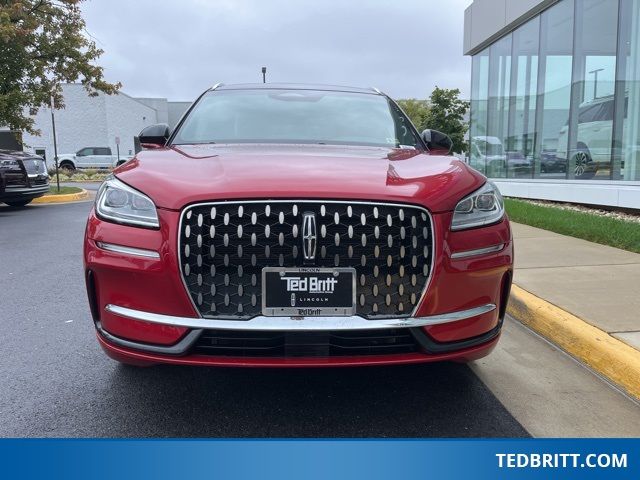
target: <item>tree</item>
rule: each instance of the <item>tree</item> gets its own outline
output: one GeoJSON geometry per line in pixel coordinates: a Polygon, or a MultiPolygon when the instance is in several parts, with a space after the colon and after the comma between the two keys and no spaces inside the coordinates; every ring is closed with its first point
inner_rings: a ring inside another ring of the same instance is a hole
{"type": "Polygon", "coordinates": [[[0,5],[0,124],[15,130],[39,134],[34,128],[34,120],[28,115],[34,115],[40,107],[49,105],[52,99],[55,108],[64,108],[61,83],[81,81],[90,96],[96,96],[100,92],[115,94],[120,87],[121,83],[112,84],[104,81],[102,68],[93,63],[103,52],[84,34],[85,25],[79,5],[83,0],[3,0],[0,5]]]}
{"type": "Polygon", "coordinates": [[[403,99],[397,100],[398,104],[407,115],[415,126],[420,132],[426,128],[425,125],[429,110],[428,102],[425,100],[416,99],[412,98],[413,99],[403,99]]]}
{"type": "Polygon", "coordinates": [[[469,108],[469,102],[459,99],[460,89],[442,89],[436,86],[431,95],[429,101],[429,108],[424,124],[426,128],[438,130],[449,135],[453,143],[452,151],[458,153],[466,153],[469,144],[463,139],[468,129],[468,123],[463,119],[469,108]]]}

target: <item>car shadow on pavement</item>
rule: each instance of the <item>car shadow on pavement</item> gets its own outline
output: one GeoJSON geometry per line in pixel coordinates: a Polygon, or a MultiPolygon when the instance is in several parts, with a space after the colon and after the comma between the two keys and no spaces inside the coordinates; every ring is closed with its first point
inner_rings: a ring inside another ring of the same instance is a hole
{"type": "Polygon", "coordinates": [[[114,367],[109,393],[126,398],[126,409],[110,412],[115,416],[125,415],[117,421],[125,430],[115,435],[197,437],[472,437],[483,436],[520,437],[529,435],[466,365],[446,363],[388,367],[305,369],[196,368],[173,366],[158,366],[144,369],[122,366],[114,367]]]}

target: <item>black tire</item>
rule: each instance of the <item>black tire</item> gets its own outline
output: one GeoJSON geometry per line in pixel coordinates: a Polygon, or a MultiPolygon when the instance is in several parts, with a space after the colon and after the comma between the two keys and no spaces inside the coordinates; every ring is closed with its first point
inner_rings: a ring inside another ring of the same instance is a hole
{"type": "Polygon", "coordinates": [[[590,179],[594,177],[596,173],[597,169],[593,164],[589,152],[585,150],[580,150],[574,155],[572,163],[574,166],[574,177],[577,179],[590,179]]]}
{"type": "Polygon", "coordinates": [[[60,165],[60,169],[63,171],[69,171],[71,172],[76,170],[76,169],[73,163],[69,162],[62,162],[60,165]]]}
{"type": "Polygon", "coordinates": [[[11,201],[5,201],[6,204],[13,207],[23,207],[30,203],[33,199],[25,199],[27,200],[11,201]]]}

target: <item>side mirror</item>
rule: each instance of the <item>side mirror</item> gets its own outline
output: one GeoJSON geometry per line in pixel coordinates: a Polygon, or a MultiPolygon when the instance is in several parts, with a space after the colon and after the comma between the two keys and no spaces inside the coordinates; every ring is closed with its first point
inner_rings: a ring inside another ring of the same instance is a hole
{"type": "Polygon", "coordinates": [[[166,143],[170,135],[170,130],[168,124],[155,124],[144,128],[140,133],[138,137],[140,143],[143,148],[159,148],[165,146],[166,143]]]}
{"type": "Polygon", "coordinates": [[[422,132],[422,137],[428,148],[431,153],[445,155],[450,153],[453,145],[451,138],[447,135],[439,131],[430,129],[427,129],[422,132]]]}

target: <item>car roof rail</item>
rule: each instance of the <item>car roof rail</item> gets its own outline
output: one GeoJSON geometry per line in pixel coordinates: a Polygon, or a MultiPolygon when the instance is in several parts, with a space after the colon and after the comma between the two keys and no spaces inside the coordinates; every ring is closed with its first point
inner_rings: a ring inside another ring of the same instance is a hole
{"type": "Polygon", "coordinates": [[[379,88],[374,87],[370,87],[373,91],[380,95],[384,95],[385,94],[378,89],[379,88]]]}
{"type": "Polygon", "coordinates": [[[208,90],[212,91],[216,90],[219,87],[223,85],[224,84],[220,82],[215,84],[208,90]]]}

